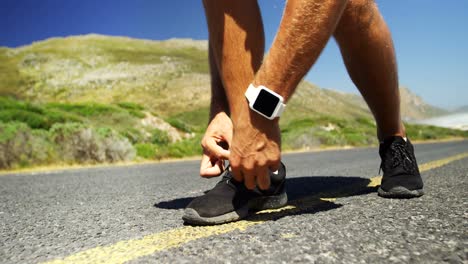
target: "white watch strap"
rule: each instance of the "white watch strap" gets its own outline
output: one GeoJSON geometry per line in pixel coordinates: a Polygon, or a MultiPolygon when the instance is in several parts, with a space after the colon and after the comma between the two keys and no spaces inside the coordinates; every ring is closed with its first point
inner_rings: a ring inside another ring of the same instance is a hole
{"type": "Polygon", "coordinates": [[[286,105],[287,104],[281,103],[280,102],[279,108],[276,114],[276,117],[280,117],[285,109],[286,105]]]}
{"type": "Polygon", "coordinates": [[[250,101],[249,102],[252,100],[256,100],[254,99],[258,96],[259,92],[260,89],[258,89],[252,84],[250,84],[247,89],[245,93],[246,98],[250,101]]]}

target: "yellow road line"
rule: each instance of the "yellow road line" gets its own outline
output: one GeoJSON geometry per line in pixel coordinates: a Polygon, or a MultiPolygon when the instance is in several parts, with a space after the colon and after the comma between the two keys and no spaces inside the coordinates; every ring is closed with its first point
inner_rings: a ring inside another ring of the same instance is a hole
{"type": "MultiPolygon", "coordinates": [[[[180,246],[191,241],[207,237],[229,233],[238,230],[245,230],[246,228],[288,215],[299,213],[306,210],[325,210],[340,207],[333,202],[337,199],[328,197],[332,196],[341,197],[352,195],[364,191],[369,188],[374,188],[380,185],[381,176],[370,178],[370,182],[365,186],[358,186],[354,185],[338,190],[331,194],[327,193],[328,198],[320,198],[325,194],[319,194],[293,201],[289,205],[279,209],[273,210],[266,210],[259,212],[248,220],[243,220],[227,224],[214,226],[196,227],[187,226],[145,236],[142,238],[122,241],[106,246],[102,246],[86,250],[69,256],[62,259],[54,260],[46,263],[52,264],[65,263],[123,263],[141,257],[153,254],[160,251],[180,246]]],[[[437,168],[452,162],[458,160],[468,157],[468,152],[423,164],[419,167],[422,172],[437,168]]]]}

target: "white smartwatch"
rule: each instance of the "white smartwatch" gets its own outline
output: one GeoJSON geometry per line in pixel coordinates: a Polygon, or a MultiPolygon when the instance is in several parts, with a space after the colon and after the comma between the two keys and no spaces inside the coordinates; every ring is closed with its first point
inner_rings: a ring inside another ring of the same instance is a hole
{"type": "Polygon", "coordinates": [[[278,94],[264,86],[260,86],[256,87],[250,84],[245,94],[246,97],[249,103],[249,108],[268,119],[272,120],[277,117],[281,116],[281,115],[285,108],[284,100],[282,96],[278,94]]]}

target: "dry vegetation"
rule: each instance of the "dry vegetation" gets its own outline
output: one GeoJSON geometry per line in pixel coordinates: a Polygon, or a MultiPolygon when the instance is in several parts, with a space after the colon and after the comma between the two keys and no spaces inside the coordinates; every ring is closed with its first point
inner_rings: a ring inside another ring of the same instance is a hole
{"type": "MultiPolygon", "coordinates": [[[[191,156],[200,154],[199,140],[207,123],[209,98],[209,82],[206,41],[182,40],[153,41],[95,35],[87,35],[64,38],[55,38],[14,49],[0,48],[0,168],[10,168],[55,163],[86,163],[111,162],[141,158],[152,159],[191,156]]],[[[358,146],[375,144],[375,125],[362,99],[358,96],[319,88],[307,82],[302,82],[296,93],[288,104],[288,109],[281,121],[284,149],[305,149],[333,145],[351,145],[358,146]]],[[[407,119],[426,117],[444,112],[426,104],[407,90],[402,91],[403,110],[407,119]]],[[[467,137],[466,133],[445,129],[409,125],[410,135],[416,139],[428,139],[458,136],[467,137]]]]}

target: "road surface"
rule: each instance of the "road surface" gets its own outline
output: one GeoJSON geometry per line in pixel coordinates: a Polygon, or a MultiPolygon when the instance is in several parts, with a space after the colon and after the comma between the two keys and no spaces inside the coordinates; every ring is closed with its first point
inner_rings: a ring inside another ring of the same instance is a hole
{"type": "Polygon", "coordinates": [[[376,148],[371,148],[288,154],[283,159],[287,167],[290,205],[280,210],[263,212],[240,222],[211,227],[196,227],[184,226],[182,221],[183,209],[192,199],[212,187],[218,179],[205,180],[198,177],[198,162],[190,161],[140,165],[88,168],[41,173],[0,175],[0,263],[98,263],[128,262],[133,263],[405,263],[468,263],[468,197],[467,192],[468,154],[468,141],[416,145],[417,157],[423,171],[426,195],[418,199],[396,200],[379,198],[375,193],[378,180],[379,159],[376,148]]]}

